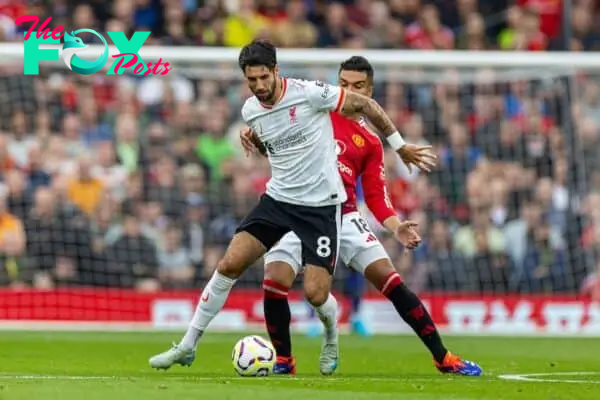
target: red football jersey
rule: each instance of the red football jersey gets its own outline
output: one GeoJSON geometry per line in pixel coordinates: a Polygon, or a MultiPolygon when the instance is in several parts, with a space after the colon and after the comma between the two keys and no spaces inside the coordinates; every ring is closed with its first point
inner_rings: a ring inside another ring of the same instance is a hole
{"type": "Polygon", "coordinates": [[[331,112],[331,118],[337,145],[338,163],[338,168],[344,184],[347,195],[347,200],[343,206],[343,214],[357,211],[356,191],[357,181],[361,177],[366,204],[377,220],[381,223],[391,216],[397,215],[388,196],[385,181],[385,173],[383,157],[383,147],[379,137],[360,124],[337,113],[331,112]]]}

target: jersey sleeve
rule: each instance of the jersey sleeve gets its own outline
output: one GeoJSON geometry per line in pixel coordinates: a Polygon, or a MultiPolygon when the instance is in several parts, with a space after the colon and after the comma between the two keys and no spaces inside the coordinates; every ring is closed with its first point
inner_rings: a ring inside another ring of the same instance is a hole
{"type": "Polygon", "coordinates": [[[241,109],[241,113],[242,119],[244,121],[247,125],[250,118],[251,110],[251,106],[250,99],[248,99],[243,105],[241,109]]]}
{"type": "Polygon", "coordinates": [[[383,146],[379,143],[379,139],[376,141],[369,141],[369,148],[367,149],[369,156],[365,161],[364,170],[361,178],[365,201],[369,209],[377,220],[382,224],[388,218],[397,214],[393,207],[387,191],[383,158],[383,146]]]}
{"type": "Polygon", "coordinates": [[[320,111],[334,111],[339,112],[344,104],[345,92],[342,88],[319,81],[308,81],[304,87],[305,94],[310,104],[316,109],[320,111]]]}

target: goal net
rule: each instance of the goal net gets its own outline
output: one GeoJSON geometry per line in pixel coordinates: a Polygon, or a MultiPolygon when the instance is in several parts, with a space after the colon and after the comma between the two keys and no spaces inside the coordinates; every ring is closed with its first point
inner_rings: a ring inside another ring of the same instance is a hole
{"type": "MultiPolygon", "coordinates": [[[[269,162],[258,157],[245,158],[238,142],[241,106],[249,94],[236,63],[237,49],[145,48],[141,57],[166,59],[174,69],[167,76],[108,76],[101,72],[88,76],[77,75],[58,63],[41,63],[40,76],[25,76],[18,51],[6,44],[0,71],[0,163],[2,170],[0,297],[0,327],[49,326],[112,328],[178,328],[185,326],[205,281],[209,278],[241,219],[255,204],[269,176],[269,162]]],[[[597,251],[600,247],[600,81],[594,56],[419,52],[363,52],[375,65],[374,96],[401,129],[407,142],[434,146],[440,166],[430,174],[409,171],[389,148],[385,157],[389,193],[399,216],[417,221],[424,243],[415,251],[406,254],[396,240],[363,211],[410,288],[423,295],[438,324],[455,332],[600,333],[588,323],[600,314],[589,300],[600,298],[597,251]]],[[[260,261],[242,276],[223,312],[215,322],[215,329],[244,329],[262,324],[262,265],[260,261]]],[[[291,50],[280,53],[282,75],[335,82],[339,64],[352,52],[291,50]]],[[[400,322],[384,298],[367,286],[361,311],[376,331],[401,331],[400,322]]],[[[337,268],[335,285],[343,308],[342,323],[347,322],[351,303],[342,296],[352,280],[346,267],[337,268]]],[[[308,323],[311,315],[299,292],[291,294],[295,327],[308,323]]]]}

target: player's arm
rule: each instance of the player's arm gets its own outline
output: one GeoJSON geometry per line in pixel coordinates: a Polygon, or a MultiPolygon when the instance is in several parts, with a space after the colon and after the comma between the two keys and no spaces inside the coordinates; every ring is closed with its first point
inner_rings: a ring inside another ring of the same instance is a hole
{"type": "Polygon", "coordinates": [[[240,129],[240,140],[243,148],[245,152],[246,156],[248,156],[253,153],[257,152],[266,157],[267,157],[267,149],[257,135],[249,126],[245,126],[240,129]]]}
{"type": "Polygon", "coordinates": [[[406,143],[401,135],[396,128],[392,120],[378,103],[373,99],[355,92],[352,92],[341,89],[341,106],[336,110],[344,115],[361,114],[365,116],[378,132],[386,136],[386,138],[391,147],[396,151],[410,170],[413,165],[427,172],[436,166],[436,157],[431,151],[431,146],[419,146],[406,143]]]}
{"type": "Polygon", "coordinates": [[[397,214],[388,195],[385,177],[385,172],[383,160],[383,150],[378,138],[376,143],[370,144],[369,148],[367,151],[368,157],[365,161],[364,168],[361,177],[365,201],[367,206],[375,218],[383,225],[391,231],[395,230],[388,227],[387,221],[394,217],[397,218],[397,214]]]}
{"type": "Polygon", "coordinates": [[[369,156],[366,161],[364,170],[361,178],[365,200],[367,206],[377,220],[401,242],[405,246],[409,249],[417,247],[421,240],[418,233],[413,229],[418,225],[412,221],[401,221],[393,207],[387,191],[383,158],[383,149],[380,143],[375,143],[369,150],[369,156]]]}
{"type": "Polygon", "coordinates": [[[253,130],[249,121],[252,107],[250,102],[247,100],[244,104],[241,110],[242,119],[246,125],[240,129],[240,140],[243,148],[247,156],[257,151],[263,156],[267,156],[267,149],[259,138],[258,134],[253,130]]]}

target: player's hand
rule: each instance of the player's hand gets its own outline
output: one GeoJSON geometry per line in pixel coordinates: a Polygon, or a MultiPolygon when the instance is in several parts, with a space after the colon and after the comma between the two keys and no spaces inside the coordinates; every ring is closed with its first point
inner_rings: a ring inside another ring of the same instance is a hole
{"type": "Polygon", "coordinates": [[[417,247],[421,242],[421,238],[415,229],[418,225],[416,222],[408,220],[403,222],[399,224],[394,233],[397,240],[404,245],[406,249],[411,250],[417,247]]]}
{"type": "Polygon", "coordinates": [[[432,146],[420,146],[412,144],[406,144],[401,148],[397,152],[409,170],[409,172],[412,172],[412,165],[426,172],[431,172],[431,169],[436,167],[437,156],[432,152],[432,146]]]}
{"type": "Polygon", "coordinates": [[[244,126],[240,131],[240,140],[246,156],[247,157],[254,153],[258,150],[254,144],[252,138],[253,140],[254,133],[250,127],[244,126]]]}

